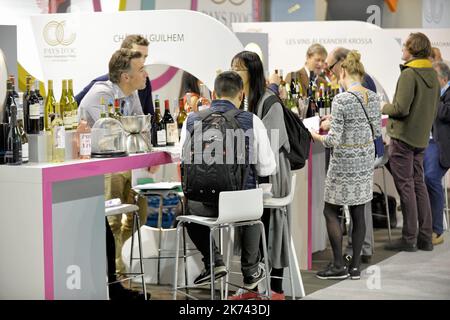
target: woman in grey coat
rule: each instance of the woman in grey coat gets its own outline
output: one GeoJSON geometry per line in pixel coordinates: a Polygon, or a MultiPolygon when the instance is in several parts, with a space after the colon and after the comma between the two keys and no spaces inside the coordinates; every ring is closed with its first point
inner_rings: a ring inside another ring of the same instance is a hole
{"type": "MultiPolygon", "coordinates": [[[[277,166],[277,172],[266,179],[259,177],[258,183],[270,182],[272,185],[272,193],[274,197],[285,197],[290,193],[291,175],[290,163],[286,157],[290,150],[289,143],[284,121],[283,109],[280,103],[275,103],[263,113],[263,105],[265,100],[274,93],[266,88],[266,84],[262,62],[257,54],[249,51],[244,51],[237,54],[232,61],[232,69],[240,74],[244,83],[245,102],[243,107],[248,108],[248,111],[256,114],[261,119],[265,126],[270,140],[272,149],[275,155],[277,166]],[[275,137],[270,135],[275,132],[275,137]]],[[[266,231],[269,258],[269,262],[272,268],[271,276],[279,277],[283,277],[283,268],[288,266],[288,251],[289,231],[290,221],[285,223],[286,216],[279,209],[265,209],[262,218],[266,231]]],[[[271,278],[272,300],[285,299],[282,287],[282,279],[276,278],[271,278]]],[[[239,293],[230,299],[250,299],[255,298],[255,292],[239,293]]],[[[290,217],[290,208],[289,207],[287,217],[290,217]]]]}
{"type": "Polygon", "coordinates": [[[372,200],[373,188],[373,176],[375,153],[373,139],[381,134],[381,117],[379,99],[375,93],[364,88],[361,84],[365,69],[360,61],[360,54],[352,50],[342,64],[339,79],[346,92],[336,96],[332,105],[332,117],[331,128],[327,136],[323,136],[312,131],[313,140],[322,142],[325,147],[334,148],[327,174],[325,186],[325,201],[324,212],[328,234],[333,251],[334,261],[324,270],[318,272],[316,276],[321,279],[344,279],[349,276],[353,279],[360,279],[360,256],[365,234],[364,205],[372,200]],[[339,219],[339,210],[342,205],[348,205],[353,223],[352,241],[354,252],[351,264],[348,271],[344,263],[342,255],[342,232],[339,219]]]}

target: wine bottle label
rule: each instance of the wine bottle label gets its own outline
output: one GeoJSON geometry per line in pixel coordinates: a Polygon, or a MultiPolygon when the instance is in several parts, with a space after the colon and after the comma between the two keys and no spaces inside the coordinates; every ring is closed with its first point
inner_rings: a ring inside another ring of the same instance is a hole
{"type": "Polygon", "coordinates": [[[24,143],[22,146],[22,159],[24,162],[29,160],[29,150],[28,143],[24,143]]]}
{"type": "Polygon", "coordinates": [[[167,132],[167,143],[170,144],[174,144],[178,142],[178,131],[177,124],[175,123],[168,123],[166,128],[167,132]]]}
{"type": "Polygon", "coordinates": [[[63,120],[64,126],[67,129],[72,129],[72,119],[71,115],[65,115],[63,120]]]}
{"type": "Polygon", "coordinates": [[[165,146],[167,144],[166,139],[166,130],[164,129],[162,130],[158,130],[157,133],[157,145],[160,146],[165,146]]]}
{"type": "Polygon", "coordinates": [[[58,149],[64,149],[65,147],[65,127],[63,126],[57,126],[55,127],[54,128],[54,137],[53,135],[54,143],[54,147],[58,149]]]}
{"type": "Polygon", "coordinates": [[[322,117],[326,115],[326,111],[325,108],[319,108],[319,116],[322,117]]]}
{"type": "Polygon", "coordinates": [[[34,103],[36,104],[31,104],[29,107],[29,118],[31,119],[38,120],[40,117],[40,104],[38,103],[34,103]]]}
{"type": "Polygon", "coordinates": [[[80,156],[89,156],[91,153],[91,134],[80,134],[80,156]]]}
{"type": "Polygon", "coordinates": [[[330,115],[331,113],[331,109],[328,107],[326,107],[325,110],[325,115],[330,115]]]}
{"type": "Polygon", "coordinates": [[[44,115],[44,103],[42,102],[39,103],[40,109],[40,117],[43,117],[44,115]]]}

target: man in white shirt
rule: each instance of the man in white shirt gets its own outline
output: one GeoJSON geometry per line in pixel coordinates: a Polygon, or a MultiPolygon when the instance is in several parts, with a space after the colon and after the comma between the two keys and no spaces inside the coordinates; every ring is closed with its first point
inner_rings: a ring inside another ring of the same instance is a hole
{"type": "MultiPolygon", "coordinates": [[[[191,160],[191,137],[196,134],[197,125],[206,112],[223,114],[238,109],[243,99],[243,85],[241,77],[236,72],[228,71],[218,75],[215,81],[213,99],[210,109],[197,113],[191,113],[183,125],[180,143],[183,147],[182,154],[182,166],[191,160]]],[[[268,176],[274,173],[276,169],[275,158],[267,135],[267,131],[260,119],[252,113],[240,110],[234,117],[240,130],[244,131],[249,140],[249,157],[253,166],[244,183],[244,189],[256,188],[256,176],[268,176]]],[[[243,227],[241,242],[243,247],[241,259],[241,266],[244,278],[244,287],[252,291],[265,276],[263,269],[259,268],[260,255],[259,248],[261,233],[258,226],[243,227]]],[[[210,281],[209,228],[198,224],[188,224],[187,228],[190,237],[203,256],[203,260],[205,267],[199,276],[194,280],[195,285],[210,281]]],[[[189,195],[187,195],[188,200],[187,205],[188,213],[203,216],[217,216],[217,202],[200,202],[189,200],[189,195]]],[[[226,269],[222,257],[214,243],[214,268],[216,279],[226,275],[226,269]]],[[[198,179],[199,177],[189,175],[190,170],[183,170],[184,174],[188,175],[188,179],[198,179]]],[[[210,166],[226,165],[213,163],[210,166]]],[[[197,164],[194,158],[194,166],[197,164]]],[[[204,158],[206,154],[201,153],[204,158]]]]}
{"type": "MultiPolygon", "coordinates": [[[[100,102],[102,97],[106,103],[117,98],[125,102],[124,115],[142,115],[143,113],[137,90],[145,88],[147,75],[144,66],[145,59],[141,52],[123,48],[116,51],[112,56],[109,62],[109,80],[96,82],[81,101],[80,109],[84,109],[89,125],[92,126],[100,117],[100,113],[108,110],[101,110],[100,102]]],[[[108,222],[106,226],[107,236],[108,282],[116,281],[115,272],[124,273],[126,269],[121,257],[122,245],[131,235],[132,227],[132,217],[129,213],[125,224],[121,225],[122,215],[108,216],[108,222]]],[[[134,198],[135,194],[131,188],[131,171],[105,174],[105,199],[120,198],[123,203],[135,203],[134,198]]],[[[109,286],[110,299],[132,299],[139,298],[139,296],[123,288],[119,282],[109,286]]],[[[139,214],[141,223],[145,223],[147,217],[146,200],[142,198],[138,203],[140,209],[139,214]]]]}

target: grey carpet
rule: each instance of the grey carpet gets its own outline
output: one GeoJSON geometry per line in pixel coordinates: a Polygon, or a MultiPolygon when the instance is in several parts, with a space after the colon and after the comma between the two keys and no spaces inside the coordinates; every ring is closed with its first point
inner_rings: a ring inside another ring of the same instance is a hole
{"type": "Polygon", "coordinates": [[[373,266],[371,266],[362,272],[360,280],[353,280],[347,279],[324,289],[319,290],[305,297],[306,300],[331,300],[340,299],[357,300],[366,299],[375,300],[379,299],[388,300],[404,299],[409,300],[426,300],[430,299],[441,300],[450,300],[450,239],[449,232],[445,232],[445,240],[443,244],[434,247],[432,252],[419,251],[411,253],[407,252],[401,252],[373,266]]]}

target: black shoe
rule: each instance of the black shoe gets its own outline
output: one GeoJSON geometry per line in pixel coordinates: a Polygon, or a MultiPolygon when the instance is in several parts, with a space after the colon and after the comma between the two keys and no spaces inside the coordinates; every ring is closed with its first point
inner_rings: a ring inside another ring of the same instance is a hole
{"type": "Polygon", "coordinates": [[[339,268],[335,267],[332,263],[330,263],[325,270],[324,270],[317,272],[316,277],[320,279],[325,279],[338,280],[345,279],[349,276],[347,267],[345,266],[339,268]]]}
{"type": "Polygon", "coordinates": [[[346,253],[343,257],[343,260],[346,267],[349,268],[350,265],[352,261],[352,256],[347,254],[346,253]]]}
{"type": "Polygon", "coordinates": [[[150,300],[151,296],[151,295],[148,291],[146,296],[141,292],[136,291],[125,288],[119,283],[114,283],[109,286],[109,294],[110,300],[123,300],[127,301],[142,300],[150,300]]]}
{"type": "Polygon", "coordinates": [[[417,241],[417,248],[420,250],[427,251],[431,251],[435,248],[434,247],[431,240],[429,241],[427,241],[419,239],[417,241]]]}
{"type": "MultiPolygon", "coordinates": [[[[194,284],[196,284],[196,285],[209,283],[211,280],[211,270],[208,266],[207,268],[203,269],[199,276],[194,280],[194,284]]],[[[219,279],[223,277],[227,274],[227,271],[225,266],[222,262],[221,264],[216,264],[214,268],[214,272],[215,280],[219,279]]]]}
{"type": "Polygon", "coordinates": [[[384,246],[385,250],[394,251],[400,251],[415,252],[417,251],[417,247],[415,244],[411,244],[407,243],[406,242],[403,238],[395,240],[394,240],[390,243],[384,246]]]}
{"type": "Polygon", "coordinates": [[[248,290],[252,290],[256,288],[261,281],[264,280],[265,276],[266,276],[265,273],[264,269],[261,267],[259,267],[257,271],[253,274],[249,276],[244,276],[244,283],[243,285],[244,289],[248,290]]]}
{"type": "Polygon", "coordinates": [[[370,264],[372,256],[370,255],[361,255],[361,262],[365,264],[370,264]]]}
{"type": "Polygon", "coordinates": [[[354,280],[358,280],[362,277],[360,277],[361,273],[359,268],[357,268],[351,267],[349,270],[348,274],[350,278],[350,279],[354,280]]]}

